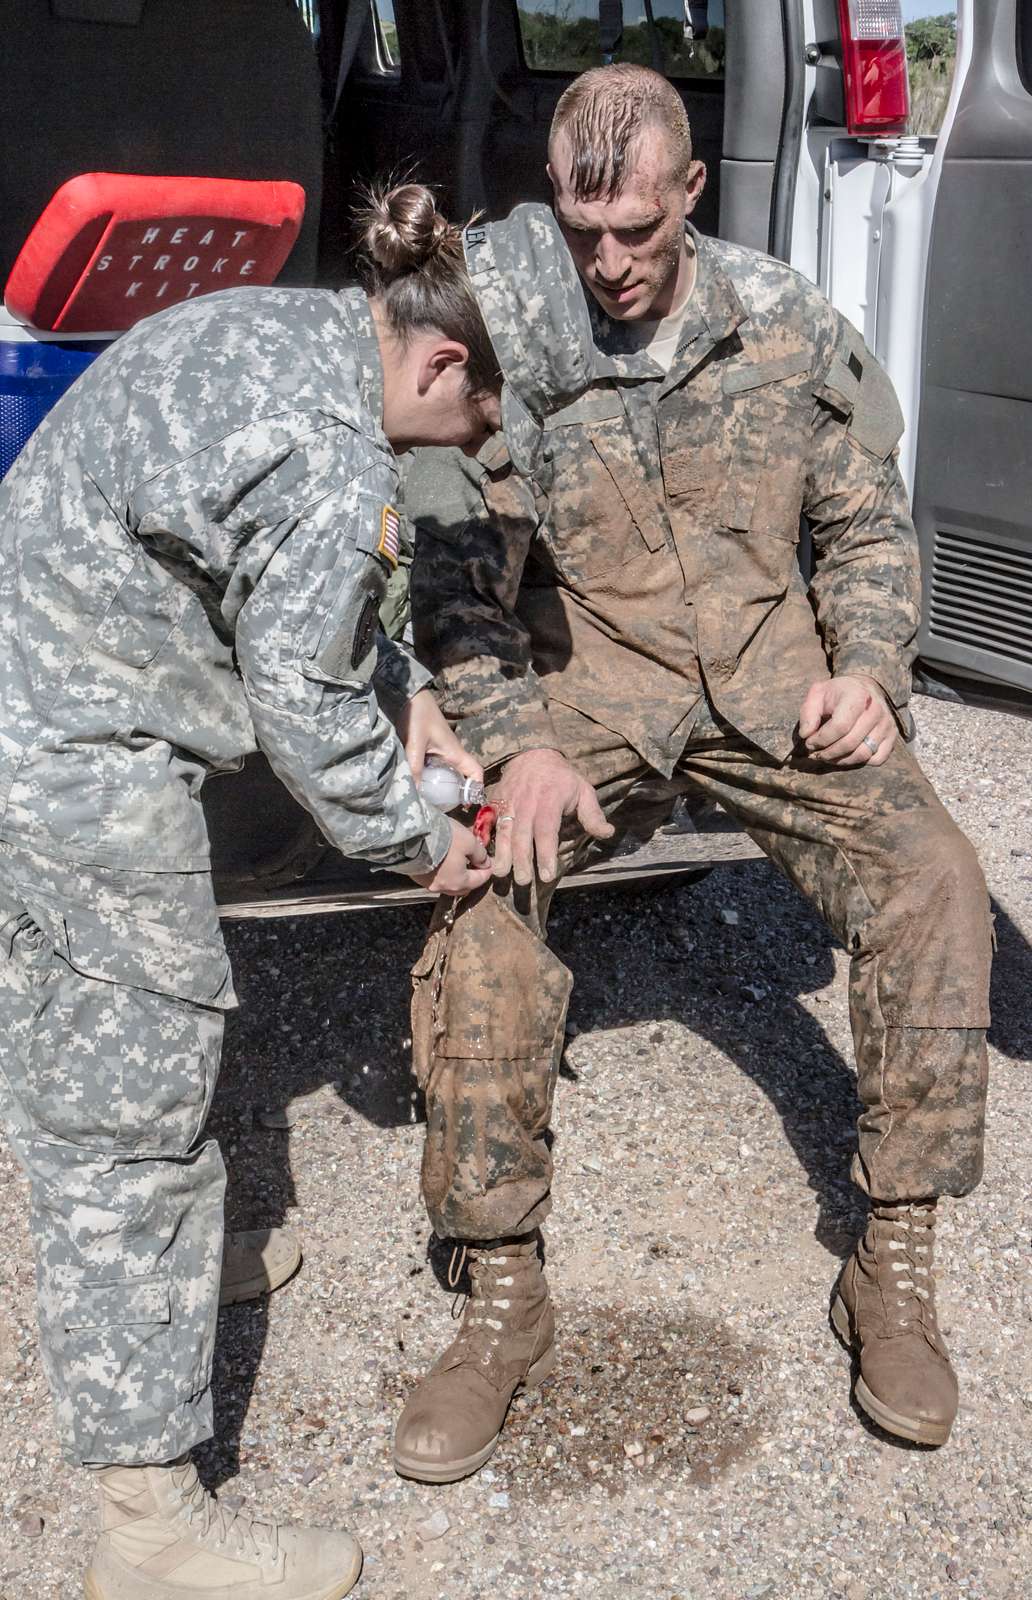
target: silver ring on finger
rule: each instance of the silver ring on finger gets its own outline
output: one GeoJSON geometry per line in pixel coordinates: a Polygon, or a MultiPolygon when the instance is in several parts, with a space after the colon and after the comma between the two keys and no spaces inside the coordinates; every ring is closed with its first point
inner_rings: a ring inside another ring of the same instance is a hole
{"type": "Polygon", "coordinates": [[[871,738],[868,734],[862,738],[862,743],[868,747],[872,754],[876,754],[879,748],[879,743],[871,738]]]}
{"type": "Polygon", "coordinates": [[[498,816],[496,820],[497,824],[507,823],[515,821],[515,814],[511,813],[503,813],[498,816]]]}

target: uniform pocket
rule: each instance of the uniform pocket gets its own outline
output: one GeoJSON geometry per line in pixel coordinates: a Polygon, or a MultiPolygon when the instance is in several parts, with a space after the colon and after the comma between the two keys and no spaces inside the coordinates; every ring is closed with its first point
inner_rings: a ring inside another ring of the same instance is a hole
{"type": "Polygon", "coordinates": [[[447,927],[440,927],[431,931],[418,959],[411,969],[412,995],[411,1007],[413,1062],[414,1073],[420,1087],[426,1087],[432,1066],[435,1040],[435,1018],[447,947],[447,927]]]}
{"type": "Polygon", "coordinates": [[[41,1135],[82,1148],[178,1158],[193,1149],[206,1120],[218,1073],[225,1009],[235,1004],[228,958],[220,940],[191,943],[164,926],[137,917],[98,914],[80,905],[57,905],[26,890],[29,916],[45,932],[52,963],[20,1065],[17,1092],[41,1135]]]}
{"type": "Polygon", "coordinates": [[[494,1060],[525,1060],[550,1057],[562,1029],[573,976],[540,937],[529,928],[502,896],[490,890],[472,910],[460,914],[451,930],[440,930],[448,940],[434,1020],[434,1054],[441,1057],[494,1060]]]}
{"type": "Polygon", "coordinates": [[[550,516],[542,534],[556,568],[572,585],[584,584],[614,570],[648,551],[659,551],[668,545],[668,528],[658,488],[648,481],[625,424],[614,421],[554,428],[550,433],[552,483],[550,516]]]}
{"type": "Polygon", "coordinates": [[[153,920],[111,913],[102,916],[85,907],[71,904],[57,905],[25,889],[28,909],[47,934],[55,950],[77,974],[109,983],[174,997],[223,1011],[236,1005],[229,960],[221,939],[190,942],[175,930],[153,920]]]}
{"type": "Polygon", "coordinates": [[[787,394],[781,384],[767,384],[736,394],[726,483],[718,504],[718,521],[728,528],[778,539],[794,546],[798,543],[801,511],[809,459],[812,395],[787,394]]]}
{"type": "Polygon", "coordinates": [[[168,1279],[151,1276],[147,1277],[80,1283],[66,1298],[62,1313],[63,1326],[66,1332],[124,1326],[168,1325],[171,1320],[171,1300],[168,1279]]]}

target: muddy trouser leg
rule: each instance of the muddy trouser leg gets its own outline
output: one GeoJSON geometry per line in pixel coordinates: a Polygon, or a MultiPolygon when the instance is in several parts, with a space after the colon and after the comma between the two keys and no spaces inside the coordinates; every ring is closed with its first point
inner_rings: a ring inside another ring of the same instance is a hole
{"type": "Polygon", "coordinates": [[[172,1459],[212,1434],[210,1375],[221,1262],[224,1168],[216,1143],[199,1139],[217,1074],[223,1023],[221,1010],[83,974],[56,948],[53,927],[46,933],[10,884],[0,890],[0,1109],[30,1185],[31,1227],[36,1247],[41,1346],[63,1449],[69,1461],[84,1464],[154,1464],[172,1459]]]}
{"type": "MultiPolygon", "coordinates": [[[[457,905],[446,899],[436,907],[427,944],[413,971],[413,1044],[416,1075],[426,1095],[428,1125],[422,1171],[423,1196],[437,1236],[475,1241],[519,1236],[533,1231],[549,1213],[552,1161],[547,1136],[563,1043],[572,975],[544,943],[548,910],[555,883],[522,890],[490,886],[457,905]]],[[[639,757],[611,733],[567,708],[552,706],[568,759],[595,784],[604,811],[620,832],[631,811],[639,826],[644,802],[628,798],[645,771],[639,757]]],[[[563,834],[559,856],[559,877],[582,859],[589,843],[580,831],[563,834]]],[[[671,808],[677,792],[657,779],[649,803],[657,821],[671,808]]]]}
{"type": "Polygon", "coordinates": [[[967,1194],[981,1178],[987,1077],[988,990],[992,940],[988,893],[974,850],[938,800],[910,750],[899,744],[883,767],[834,768],[801,758],[779,766],[743,740],[721,733],[710,721],[707,734],[698,728],[677,772],[724,805],[819,911],[850,954],[850,1011],[862,1104],[853,1178],[866,1193],[884,1200],[967,1194]]]}

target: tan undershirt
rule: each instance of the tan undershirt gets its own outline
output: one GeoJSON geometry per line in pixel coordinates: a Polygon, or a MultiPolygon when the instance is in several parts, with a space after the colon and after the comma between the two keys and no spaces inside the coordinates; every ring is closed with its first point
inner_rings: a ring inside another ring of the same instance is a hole
{"type": "Polygon", "coordinates": [[[624,325],[626,336],[636,349],[647,351],[650,358],[665,372],[669,371],[676,355],[681,334],[694,291],[697,275],[697,260],[693,255],[690,280],[682,303],[661,319],[645,319],[624,325]]]}
{"type": "Polygon", "coordinates": [[[627,338],[638,349],[646,351],[650,358],[665,372],[669,372],[675,356],[691,297],[689,294],[682,306],[661,319],[643,319],[625,325],[627,338]]]}

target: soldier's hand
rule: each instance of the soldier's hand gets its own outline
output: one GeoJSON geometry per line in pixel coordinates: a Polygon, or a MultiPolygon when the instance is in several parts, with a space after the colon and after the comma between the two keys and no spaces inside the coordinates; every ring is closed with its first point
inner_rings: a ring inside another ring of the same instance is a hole
{"type": "Polygon", "coordinates": [[[404,746],[407,760],[417,783],[421,777],[427,756],[434,756],[456,769],[464,776],[483,782],[483,768],[460,742],[443,715],[430,689],[422,689],[408,701],[395,721],[396,730],[404,746]]]}
{"type": "Polygon", "coordinates": [[[432,873],[413,875],[414,881],[434,893],[462,896],[471,893],[488,881],[491,876],[491,863],[484,846],[475,836],[472,831],[453,819],[449,819],[452,832],[452,840],[448,852],[432,873]]]}
{"type": "Polygon", "coordinates": [[[880,766],[886,761],[897,739],[897,727],[883,692],[874,680],[862,675],[843,675],[813,683],[802,704],[799,721],[799,735],[808,753],[826,762],[845,767],[865,765],[880,766]]]}
{"type": "Polygon", "coordinates": [[[511,872],[517,884],[524,885],[534,882],[535,869],[542,880],[550,881],[556,877],[559,833],[564,817],[575,815],[584,831],[598,840],[611,837],[615,829],[606,821],[593,788],[557,750],[542,749],[524,752],[507,763],[501,780],[492,792],[492,801],[500,810],[495,835],[494,874],[501,879],[511,872]]]}

